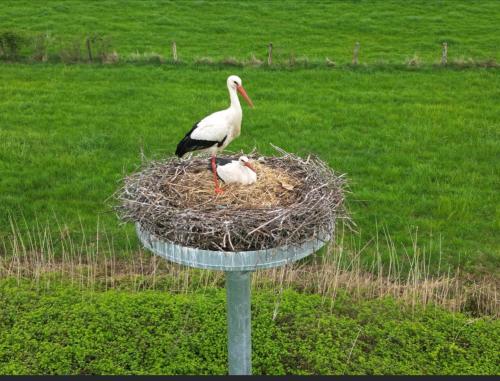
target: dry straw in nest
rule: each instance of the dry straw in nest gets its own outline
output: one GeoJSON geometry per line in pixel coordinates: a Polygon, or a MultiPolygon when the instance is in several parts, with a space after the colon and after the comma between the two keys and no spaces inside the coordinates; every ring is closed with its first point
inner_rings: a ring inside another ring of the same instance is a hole
{"type": "Polygon", "coordinates": [[[209,250],[236,251],[261,250],[284,245],[296,245],[311,239],[330,236],[334,230],[336,218],[347,218],[344,206],[345,180],[343,175],[338,176],[327,164],[315,157],[301,158],[277,148],[281,157],[263,157],[254,152],[248,156],[255,164],[257,175],[257,183],[247,186],[231,184],[222,186],[224,193],[216,195],[208,158],[201,157],[185,160],[174,158],[151,162],[140,171],[125,178],[123,187],[115,194],[119,202],[118,210],[122,220],[137,222],[145,229],[160,239],[169,241],[179,245],[209,250]]]}

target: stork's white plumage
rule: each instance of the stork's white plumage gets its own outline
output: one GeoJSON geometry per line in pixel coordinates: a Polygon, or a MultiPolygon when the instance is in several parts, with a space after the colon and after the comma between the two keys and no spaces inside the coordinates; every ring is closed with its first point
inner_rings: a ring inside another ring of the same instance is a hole
{"type": "Polygon", "coordinates": [[[217,174],[220,179],[226,184],[235,183],[243,185],[249,185],[255,183],[257,179],[257,176],[254,168],[246,156],[242,156],[237,160],[217,159],[216,168],[217,174]]]}
{"type": "Polygon", "coordinates": [[[217,193],[221,192],[217,179],[215,158],[218,151],[223,149],[234,139],[240,135],[242,116],[242,110],[237,93],[239,92],[245,99],[252,108],[253,104],[243,87],[241,79],[238,76],[232,75],[226,80],[231,102],[227,109],[216,112],[206,117],[196,124],[192,128],[179,143],[175,152],[177,156],[181,157],[188,152],[197,151],[208,151],[212,156],[212,168],[214,175],[215,189],[217,193]]]}

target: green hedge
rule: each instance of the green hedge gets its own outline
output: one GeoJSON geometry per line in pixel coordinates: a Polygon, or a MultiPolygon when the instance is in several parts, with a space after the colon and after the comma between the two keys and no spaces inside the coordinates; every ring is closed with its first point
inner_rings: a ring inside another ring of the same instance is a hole
{"type": "MultiPolygon", "coordinates": [[[[115,291],[99,292],[81,291],[68,287],[39,292],[30,289],[30,284],[17,285],[13,280],[0,281],[0,374],[224,374],[226,370],[225,294],[223,289],[210,289],[191,294],[176,294],[154,291],[137,292],[115,291]]],[[[496,319],[471,319],[466,316],[432,308],[410,310],[389,299],[354,303],[346,297],[339,297],[333,307],[315,295],[306,295],[287,289],[279,297],[269,292],[256,291],[253,296],[253,365],[255,374],[499,374],[500,326],[496,319]],[[276,305],[277,313],[273,320],[276,305]]]]}

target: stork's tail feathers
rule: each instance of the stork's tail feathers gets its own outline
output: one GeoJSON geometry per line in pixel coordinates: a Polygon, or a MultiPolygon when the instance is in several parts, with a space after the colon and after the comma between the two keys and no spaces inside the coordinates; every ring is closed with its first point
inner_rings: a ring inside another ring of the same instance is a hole
{"type": "Polygon", "coordinates": [[[175,153],[175,155],[179,157],[180,158],[188,152],[187,145],[188,136],[185,136],[178,144],[175,153]]]}

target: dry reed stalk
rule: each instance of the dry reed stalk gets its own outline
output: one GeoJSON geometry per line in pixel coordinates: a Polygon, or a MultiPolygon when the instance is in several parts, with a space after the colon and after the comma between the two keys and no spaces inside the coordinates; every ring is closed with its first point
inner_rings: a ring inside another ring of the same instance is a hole
{"type": "MultiPolygon", "coordinates": [[[[429,269],[430,255],[416,244],[416,239],[403,264],[392,240],[386,240],[390,263],[384,265],[381,260],[383,248],[377,246],[377,239],[361,247],[354,241],[346,241],[342,228],[334,241],[322,255],[281,268],[255,272],[253,276],[253,288],[271,290],[276,294],[275,317],[279,313],[282,291],[288,288],[320,294],[324,303],[331,303],[332,309],[339,291],[349,294],[353,301],[378,298],[391,297],[413,308],[423,305],[437,305],[452,311],[500,317],[500,305],[498,295],[499,279],[493,275],[480,278],[463,274],[458,270],[452,273],[450,269],[431,276],[429,269]],[[361,258],[367,250],[372,260],[371,271],[362,263],[361,258]],[[409,267],[403,271],[403,265],[409,267]]],[[[224,286],[224,276],[222,272],[192,269],[161,260],[144,251],[131,246],[117,258],[112,238],[108,237],[102,226],[98,227],[96,234],[89,238],[82,232],[70,232],[64,224],[52,223],[22,232],[17,223],[11,219],[12,233],[0,239],[0,278],[15,278],[18,284],[24,281],[30,281],[35,288],[41,290],[68,283],[82,289],[103,290],[115,288],[131,289],[138,291],[149,289],[166,289],[170,292],[188,292],[224,286]],[[51,226],[58,225],[58,231],[54,232],[51,226]],[[60,237],[57,241],[50,237],[60,237]]]]}

